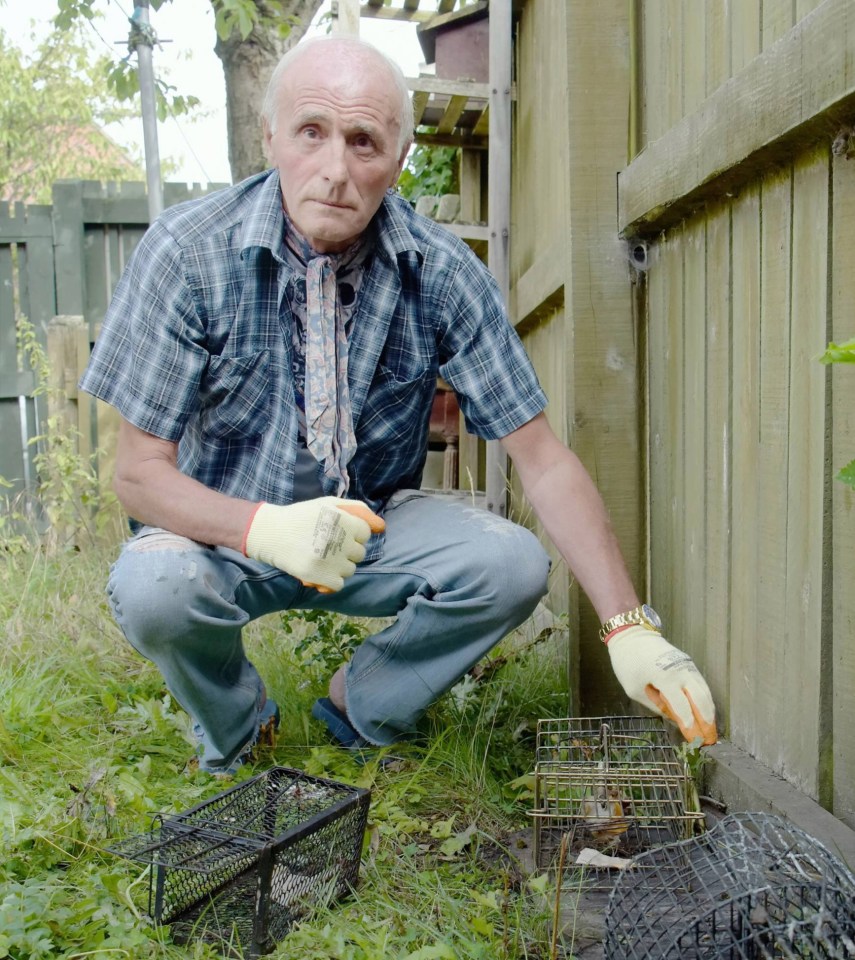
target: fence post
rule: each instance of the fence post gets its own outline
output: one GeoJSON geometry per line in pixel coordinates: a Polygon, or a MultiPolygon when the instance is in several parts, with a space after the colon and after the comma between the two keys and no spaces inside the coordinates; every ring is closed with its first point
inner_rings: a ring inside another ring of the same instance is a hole
{"type": "Polygon", "coordinates": [[[47,327],[47,354],[49,366],[49,379],[47,399],[48,416],[58,418],[64,431],[73,430],[78,451],[83,457],[91,454],[91,440],[89,428],[81,429],[77,382],[89,350],[87,327],[83,315],[57,315],[50,320],[47,327]]]}

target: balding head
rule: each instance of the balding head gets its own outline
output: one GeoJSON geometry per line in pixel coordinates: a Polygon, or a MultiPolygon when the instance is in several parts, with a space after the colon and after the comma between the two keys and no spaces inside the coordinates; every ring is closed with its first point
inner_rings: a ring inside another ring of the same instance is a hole
{"type": "Polygon", "coordinates": [[[337,36],[306,38],[285,53],[272,73],[262,104],[262,121],[271,134],[276,132],[277,120],[283,87],[286,83],[289,70],[304,57],[312,57],[320,63],[335,59],[362,65],[366,71],[378,71],[387,73],[399,100],[400,107],[396,120],[399,125],[397,148],[399,155],[412,143],[414,122],[413,108],[406,80],[399,66],[375,46],[357,37],[337,36]]]}

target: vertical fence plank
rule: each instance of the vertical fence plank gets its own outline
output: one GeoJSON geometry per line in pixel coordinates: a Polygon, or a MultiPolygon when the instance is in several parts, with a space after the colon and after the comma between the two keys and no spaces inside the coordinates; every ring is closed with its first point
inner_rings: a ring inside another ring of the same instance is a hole
{"type": "Polygon", "coordinates": [[[777,652],[786,665],[780,696],[787,705],[782,732],[788,745],[785,776],[815,799],[820,799],[820,769],[823,759],[821,703],[824,678],[822,672],[822,555],[824,500],[825,404],[825,368],[815,360],[824,346],[826,333],[829,154],[827,145],[796,163],[794,171],[793,202],[792,309],[791,315],[789,456],[787,476],[788,496],[787,527],[787,630],[784,648],[777,652]]]}
{"type": "Polygon", "coordinates": [[[650,359],[649,394],[651,430],[650,470],[651,484],[650,537],[651,543],[651,599],[665,619],[668,632],[678,644],[685,631],[685,620],[683,554],[683,468],[684,464],[683,371],[683,233],[680,227],[668,233],[658,246],[653,266],[649,272],[651,297],[649,308],[649,355],[650,359]]]}
{"type": "Polygon", "coordinates": [[[708,509],[705,484],[706,420],[706,339],[707,327],[706,294],[706,233],[704,220],[698,219],[685,227],[683,244],[685,275],[683,321],[684,383],[683,418],[684,452],[682,506],[682,572],[684,587],[682,598],[684,633],[678,640],[694,657],[702,654],[707,622],[706,605],[706,516],[708,509]]]}
{"type": "Polygon", "coordinates": [[[793,27],[793,0],[762,0],[762,49],[766,50],[793,27]]]}
{"type": "MultiPolygon", "coordinates": [[[[715,2],[706,4],[706,43],[707,51],[705,74],[704,96],[708,96],[731,76],[731,50],[732,40],[731,31],[732,9],[730,4],[715,2]]],[[[749,6],[749,0],[743,0],[749,6]]]]}
{"type": "Polygon", "coordinates": [[[646,144],[654,141],[664,133],[667,128],[663,114],[665,85],[664,72],[664,59],[662,55],[662,33],[663,29],[662,0],[647,0],[647,2],[639,2],[640,31],[641,37],[639,45],[641,51],[642,71],[639,81],[641,120],[639,149],[643,149],[646,144]]]}
{"type": "Polygon", "coordinates": [[[683,0],[664,0],[663,45],[661,52],[664,63],[664,87],[661,92],[665,108],[663,132],[676,124],[684,115],[685,81],[683,71],[683,22],[686,11],[683,0]]]}
{"type": "MultiPolygon", "coordinates": [[[[855,491],[834,478],[831,490],[833,531],[832,536],[833,591],[832,604],[833,635],[832,664],[834,690],[833,705],[833,813],[855,830],[855,708],[855,546],[855,491]]],[[[855,181],[850,161],[837,156],[833,169],[832,283],[831,293],[832,339],[836,342],[845,342],[855,337],[855,271],[852,264],[852,252],[855,248],[855,181]]],[[[855,367],[837,364],[832,367],[831,469],[834,474],[855,457],[855,367]]]]}
{"type": "Polygon", "coordinates": [[[83,183],[76,181],[55,183],[53,190],[56,272],[57,312],[66,315],[86,315],[85,266],[83,248],[83,183]]]}
{"type": "Polygon", "coordinates": [[[668,436],[665,398],[667,393],[667,357],[666,348],[668,324],[666,293],[671,276],[669,268],[671,253],[666,237],[652,250],[652,264],[646,276],[646,342],[647,346],[645,396],[648,424],[647,448],[649,569],[648,580],[649,597],[663,616],[669,616],[673,605],[670,579],[665,572],[660,577],[659,570],[667,571],[668,566],[666,533],[669,521],[668,499],[666,485],[668,446],[668,436]]]}
{"type": "Polygon", "coordinates": [[[683,94],[682,115],[691,114],[703,101],[706,94],[708,46],[707,27],[707,18],[704,8],[691,8],[683,4],[682,43],[682,64],[680,70],[683,80],[683,94]]]}
{"type": "MultiPolygon", "coordinates": [[[[762,193],[762,231],[760,240],[761,318],[760,364],[758,496],[753,516],[747,521],[757,525],[757,556],[755,570],[746,570],[742,589],[756,591],[757,614],[753,635],[742,640],[753,644],[756,652],[754,670],[755,754],[776,771],[782,772],[786,747],[782,734],[783,716],[788,707],[783,698],[785,666],[780,645],[787,632],[786,604],[788,595],[786,554],[787,480],[788,445],[791,288],[792,221],[791,214],[792,173],[788,171],[764,181],[762,193]]],[[[735,497],[741,495],[735,481],[735,497]]]]}
{"type": "Polygon", "coordinates": [[[728,5],[731,16],[731,37],[730,41],[731,59],[731,75],[735,75],[761,51],[761,40],[762,0],[740,0],[740,2],[728,5]]]}
{"type": "Polygon", "coordinates": [[[760,466],[758,452],[760,375],[760,319],[761,313],[760,268],[761,237],[760,228],[760,189],[754,185],[733,202],[732,221],[732,414],[731,470],[732,482],[730,671],[729,692],[730,709],[728,735],[739,745],[754,753],[756,749],[756,692],[754,684],[756,673],[758,541],[757,515],[760,466]]]}
{"type": "Polygon", "coordinates": [[[12,244],[1,243],[0,248],[0,380],[4,385],[9,382],[17,379],[16,319],[17,315],[17,272],[14,268],[13,263],[16,251],[12,244]]]}
{"type": "Polygon", "coordinates": [[[706,645],[701,664],[716,700],[719,716],[726,717],[729,713],[730,575],[732,477],[731,472],[732,415],[731,396],[731,219],[730,207],[710,211],[706,225],[707,270],[706,279],[706,461],[706,576],[704,586],[706,594],[706,645]]]}

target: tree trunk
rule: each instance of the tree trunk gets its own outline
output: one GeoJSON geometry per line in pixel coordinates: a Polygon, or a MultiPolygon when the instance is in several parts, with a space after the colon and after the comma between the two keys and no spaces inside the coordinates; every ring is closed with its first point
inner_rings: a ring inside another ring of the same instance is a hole
{"type": "MultiPolygon", "coordinates": [[[[282,38],[268,26],[256,26],[246,39],[242,39],[236,29],[226,41],[218,38],[215,50],[222,62],[225,79],[229,160],[233,183],[267,168],[268,163],[264,153],[260,112],[264,94],[272,71],[283,54],[301,39],[323,0],[287,0],[283,5],[286,17],[298,18],[287,37],[282,38]]],[[[265,0],[254,0],[263,21],[270,22],[271,14],[265,0]]]]}

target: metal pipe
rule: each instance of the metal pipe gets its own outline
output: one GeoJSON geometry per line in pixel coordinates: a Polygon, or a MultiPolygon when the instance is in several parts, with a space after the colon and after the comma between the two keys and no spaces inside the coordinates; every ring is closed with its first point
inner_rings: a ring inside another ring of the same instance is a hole
{"type": "Polygon", "coordinates": [[[152,49],[156,38],[149,21],[149,0],[135,0],[134,12],[131,21],[131,33],[129,39],[129,47],[137,52],[143,129],[149,219],[152,223],[163,210],[163,194],[157,130],[156,95],[153,66],[152,49]]]}

